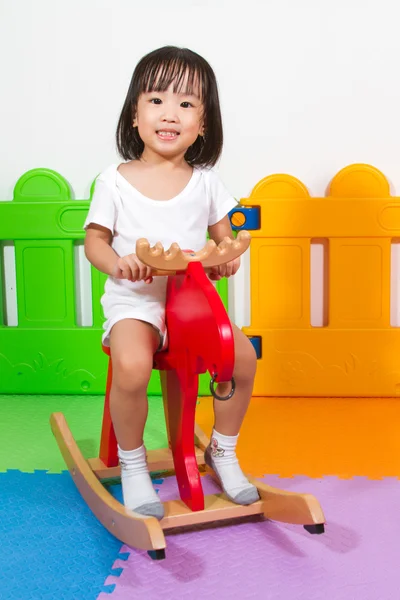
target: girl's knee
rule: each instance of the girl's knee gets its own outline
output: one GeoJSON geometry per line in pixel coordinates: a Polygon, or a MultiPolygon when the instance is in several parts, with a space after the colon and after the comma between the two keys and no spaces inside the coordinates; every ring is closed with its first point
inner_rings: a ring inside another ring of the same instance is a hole
{"type": "Polygon", "coordinates": [[[234,375],[236,379],[253,381],[256,373],[257,365],[257,358],[255,350],[252,344],[245,334],[241,333],[235,341],[235,362],[234,375]]]}
{"type": "Polygon", "coordinates": [[[148,383],[150,378],[153,365],[152,356],[151,359],[145,356],[131,356],[122,354],[114,358],[112,362],[113,374],[113,383],[117,385],[122,390],[134,393],[140,391],[147,390],[148,383]]]}

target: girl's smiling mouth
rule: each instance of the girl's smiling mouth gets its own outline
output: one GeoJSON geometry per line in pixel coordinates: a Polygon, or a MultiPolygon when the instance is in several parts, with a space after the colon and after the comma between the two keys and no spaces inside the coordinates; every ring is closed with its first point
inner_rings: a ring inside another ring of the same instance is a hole
{"type": "Polygon", "coordinates": [[[179,134],[180,133],[175,130],[164,129],[162,130],[157,130],[156,132],[158,137],[164,140],[172,140],[176,139],[179,135],[179,134]]]}

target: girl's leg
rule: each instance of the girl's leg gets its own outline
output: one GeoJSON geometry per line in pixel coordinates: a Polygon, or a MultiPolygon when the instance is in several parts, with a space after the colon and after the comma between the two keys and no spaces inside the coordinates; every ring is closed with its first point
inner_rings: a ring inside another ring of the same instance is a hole
{"type": "Polygon", "coordinates": [[[143,514],[163,518],[163,508],[152,485],[146,462],[146,451],[143,444],[143,433],[148,413],[147,388],[153,365],[153,357],[160,343],[158,332],[149,324],[133,319],[125,319],[115,324],[110,333],[110,345],[113,373],[110,395],[110,410],[118,445],[118,451],[121,467],[121,479],[124,503],[130,509],[143,514]]]}
{"type": "MultiPolygon", "coordinates": [[[[219,478],[226,494],[235,502],[241,504],[250,504],[260,498],[256,489],[247,479],[241,470],[236,457],[236,445],[239,432],[251,398],[256,370],[256,354],[251,343],[239,328],[232,324],[235,346],[235,355],[234,376],[236,384],[236,390],[232,398],[227,401],[214,400],[214,412],[215,418],[211,444],[206,451],[206,462],[213,467],[219,478]]],[[[218,384],[217,391],[218,395],[226,396],[232,388],[230,382],[218,384]]]]}
{"type": "MultiPolygon", "coordinates": [[[[256,353],[251,343],[247,337],[236,325],[232,324],[235,348],[235,358],[234,371],[233,375],[236,383],[236,389],[232,398],[227,401],[214,400],[215,429],[222,434],[229,436],[234,436],[238,435],[250,401],[251,400],[257,363],[256,353]]],[[[225,382],[218,385],[217,390],[218,395],[225,396],[231,391],[231,382],[225,382]]]]}

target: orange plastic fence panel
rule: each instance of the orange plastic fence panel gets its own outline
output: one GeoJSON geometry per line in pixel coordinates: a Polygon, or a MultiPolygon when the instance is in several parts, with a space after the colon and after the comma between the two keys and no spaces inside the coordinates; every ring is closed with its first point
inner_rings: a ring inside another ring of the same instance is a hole
{"type": "Polygon", "coordinates": [[[391,243],[400,237],[400,198],[391,197],[388,182],[382,173],[372,166],[358,164],[347,167],[338,173],[332,181],[326,198],[311,198],[305,186],[298,180],[287,175],[277,175],[264,178],[255,187],[249,198],[242,200],[243,205],[260,207],[261,223],[260,230],[254,231],[250,257],[251,267],[251,325],[244,328],[245,334],[262,337],[262,356],[259,363],[254,392],[256,396],[334,396],[345,397],[354,396],[393,397],[400,393],[400,330],[390,325],[390,299],[391,243]],[[311,326],[311,271],[310,266],[311,244],[317,240],[323,244],[326,266],[323,283],[326,318],[321,328],[311,326]]]}
{"type": "Polygon", "coordinates": [[[308,239],[294,238],[287,239],[281,238],[257,238],[252,241],[251,250],[251,269],[252,327],[263,329],[269,327],[278,329],[307,328],[310,322],[310,247],[308,239]],[[258,269],[257,276],[252,275],[258,269]]]}

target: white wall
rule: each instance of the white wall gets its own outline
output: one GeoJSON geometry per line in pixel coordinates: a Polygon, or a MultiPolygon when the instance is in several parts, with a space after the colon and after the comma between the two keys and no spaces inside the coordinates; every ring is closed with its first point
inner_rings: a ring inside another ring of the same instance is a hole
{"type": "Polygon", "coordinates": [[[92,180],[100,170],[117,160],[114,148],[114,130],[135,63],[146,52],[167,43],[186,46],[204,55],[214,67],[219,81],[225,128],[225,147],[220,169],[223,179],[236,197],[246,196],[257,181],[271,172],[287,172],[301,179],[315,196],[323,194],[330,179],[342,167],[353,162],[368,162],[382,170],[400,196],[400,129],[399,108],[400,84],[398,64],[400,53],[399,0],[143,0],[139,3],[132,0],[0,0],[0,79],[1,91],[0,130],[0,200],[11,199],[15,181],[28,169],[44,166],[58,171],[71,183],[77,198],[87,197],[92,180]]]}

